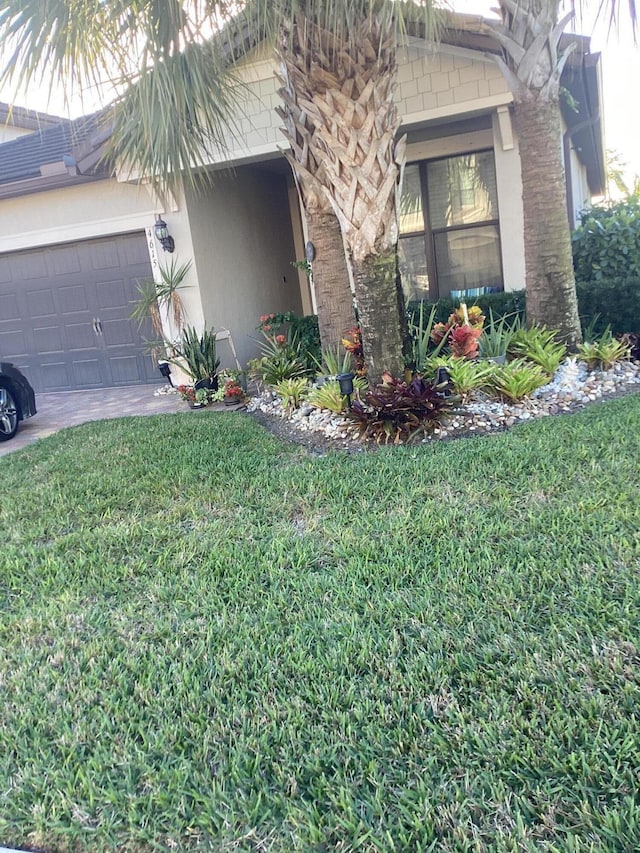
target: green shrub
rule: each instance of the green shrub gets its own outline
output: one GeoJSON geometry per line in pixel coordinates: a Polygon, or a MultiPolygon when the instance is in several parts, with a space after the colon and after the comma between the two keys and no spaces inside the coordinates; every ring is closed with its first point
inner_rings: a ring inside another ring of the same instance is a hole
{"type": "MultiPolygon", "coordinates": [[[[491,311],[496,321],[506,315],[519,315],[524,321],[525,311],[525,291],[502,292],[475,297],[467,301],[468,308],[477,305],[487,317],[491,311]]],[[[417,326],[419,319],[420,305],[424,305],[425,316],[429,316],[431,306],[435,305],[434,323],[446,323],[450,315],[459,308],[461,299],[443,298],[432,304],[426,300],[408,303],[407,309],[410,322],[417,326]]]]}
{"type": "Polygon", "coordinates": [[[576,285],[580,318],[585,329],[592,322],[595,334],[600,335],[609,327],[614,335],[630,332],[635,333],[640,332],[640,277],[620,277],[622,278],[587,282],[577,280],[576,285]]]}
{"type": "Polygon", "coordinates": [[[597,205],[582,212],[580,216],[581,224],[572,234],[572,246],[575,272],[578,279],[585,282],[640,276],[640,202],[634,198],[611,205],[597,205]]]}
{"type": "Polygon", "coordinates": [[[315,364],[322,359],[318,320],[317,315],[299,316],[292,311],[281,313],[272,313],[261,317],[257,329],[271,336],[275,336],[282,333],[286,334],[290,342],[296,341],[300,351],[301,356],[305,359],[307,368],[311,370],[315,370],[315,364]]]}

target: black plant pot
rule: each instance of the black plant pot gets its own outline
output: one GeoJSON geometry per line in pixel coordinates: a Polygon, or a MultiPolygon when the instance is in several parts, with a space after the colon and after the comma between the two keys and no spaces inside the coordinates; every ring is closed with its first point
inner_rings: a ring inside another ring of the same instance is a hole
{"type": "Polygon", "coordinates": [[[210,377],[203,379],[197,380],[194,385],[195,391],[205,389],[214,391],[218,390],[218,379],[217,374],[216,376],[210,377]]]}

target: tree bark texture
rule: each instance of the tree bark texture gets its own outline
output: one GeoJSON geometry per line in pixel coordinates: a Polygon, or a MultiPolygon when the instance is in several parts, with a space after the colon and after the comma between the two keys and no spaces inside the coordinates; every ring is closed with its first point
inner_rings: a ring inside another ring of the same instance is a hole
{"type": "Polygon", "coordinates": [[[312,263],[313,282],[321,341],[323,348],[335,349],[348,332],[356,326],[353,295],[350,288],[348,268],[340,225],[332,210],[317,212],[310,209],[307,213],[307,226],[309,239],[314,245],[316,257],[312,263]]]}
{"type": "Polygon", "coordinates": [[[528,322],[543,324],[558,331],[561,338],[572,349],[582,340],[574,278],[570,234],[566,210],[566,191],[561,141],[561,121],[558,100],[530,97],[525,100],[516,100],[514,108],[514,124],[519,141],[523,192],[527,309],[528,322]]]}
{"type": "Polygon", "coordinates": [[[399,300],[396,288],[396,272],[397,266],[395,249],[383,254],[372,254],[363,259],[351,258],[359,315],[359,320],[362,336],[363,351],[366,364],[368,381],[374,385],[380,383],[383,371],[388,370],[395,376],[402,377],[404,369],[403,348],[403,329],[406,325],[403,300],[399,300]]]}
{"type": "Polygon", "coordinates": [[[396,214],[399,168],[405,153],[405,139],[395,140],[400,123],[394,99],[396,83],[396,61],[393,35],[384,31],[376,17],[372,15],[343,41],[314,22],[297,17],[292,39],[282,45],[283,89],[285,132],[292,146],[291,157],[308,212],[316,202],[321,209],[320,194],[331,206],[339,223],[356,282],[356,302],[362,330],[364,355],[370,381],[377,381],[385,369],[401,373],[403,368],[402,343],[407,318],[398,309],[395,274],[390,274],[390,258],[395,258],[398,231],[396,214]],[[368,273],[373,277],[368,283],[364,278],[368,273]]]}
{"type": "Polygon", "coordinates": [[[323,173],[324,151],[318,151],[314,125],[302,105],[308,96],[306,69],[309,45],[305,38],[306,30],[301,21],[297,22],[293,43],[284,35],[279,56],[282,106],[277,111],[284,124],[282,130],[290,146],[290,151],[286,153],[298,186],[306,221],[308,238],[314,244],[316,257],[312,263],[312,286],[314,291],[321,343],[324,349],[335,349],[349,330],[355,327],[356,319],[342,232],[328,195],[323,189],[323,173]]]}

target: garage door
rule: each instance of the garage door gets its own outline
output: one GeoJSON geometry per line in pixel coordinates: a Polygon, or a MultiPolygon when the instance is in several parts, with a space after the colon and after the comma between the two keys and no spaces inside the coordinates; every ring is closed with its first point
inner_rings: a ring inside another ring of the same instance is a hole
{"type": "Polygon", "coordinates": [[[37,391],[58,391],[120,386],[158,381],[160,377],[151,359],[144,351],[144,339],[152,339],[151,328],[140,328],[129,319],[137,294],[137,281],[152,278],[152,272],[144,232],[114,237],[0,255],[0,360],[12,361],[23,370],[37,391]]]}

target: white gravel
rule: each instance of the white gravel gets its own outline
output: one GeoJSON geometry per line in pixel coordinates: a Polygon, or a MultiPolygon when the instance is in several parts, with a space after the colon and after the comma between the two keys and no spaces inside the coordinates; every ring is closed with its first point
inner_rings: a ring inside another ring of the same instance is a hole
{"type": "MultiPolygon", "coordinates": [[[[635,390],[640,390],[640,363],[630,361],[620,362],[607,371],[588,371],[583,363],[570,358],[560,366],[551,382],[540,388],[529,397],[516,403],[495,401],[479,394],[472,395],[442,424],[436,427],[424,441],[436,440],[474,432],[480,434],[501,430],[530,419],[571,412],[592,402],[635,390]]],[[[268,415],[287,419],[290,427],[306,432],[310,430],[320,432],[327,438],[337,443],[346,442],[352,443],[357,434],[355,427],[344,417],[325,410],[319,410],[305,403],[291,412],[284,410],[276,393],[267,390],[251,399],[246,407],[250,411],[262,411],[268,415]]]]}

